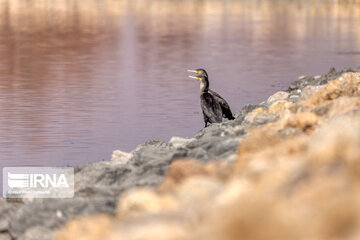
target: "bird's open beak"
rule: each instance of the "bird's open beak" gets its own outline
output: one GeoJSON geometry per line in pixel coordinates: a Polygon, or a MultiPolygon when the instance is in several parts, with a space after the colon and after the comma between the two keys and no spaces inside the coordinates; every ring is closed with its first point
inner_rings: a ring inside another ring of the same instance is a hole
{"type": "Polygon", "coordinates": [[[188,72],[192,72],[198,74],[199,74],[199,71],[195,70],[187,70],[188,72]]]}
{"type": "Polygon", "coordinates": [[[200,81],[200,77],[190,76],[189,77],[197,80],[200,81]]]}

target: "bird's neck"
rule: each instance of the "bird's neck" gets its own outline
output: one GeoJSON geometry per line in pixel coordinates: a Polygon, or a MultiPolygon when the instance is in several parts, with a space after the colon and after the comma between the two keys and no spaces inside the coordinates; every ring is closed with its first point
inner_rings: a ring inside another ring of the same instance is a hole
{"type": "Polygon", "coordinates": [[[202,81],[200,84],[200,91],[201,93],[206,92],[208,92],[209,88],[209,83],[207,82],[202,81]]]}

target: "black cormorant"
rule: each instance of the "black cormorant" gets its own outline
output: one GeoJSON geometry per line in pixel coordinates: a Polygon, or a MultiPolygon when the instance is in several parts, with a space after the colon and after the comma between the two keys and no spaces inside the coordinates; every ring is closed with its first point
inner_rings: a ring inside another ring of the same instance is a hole
{"type": "Polygon", "coordinates": [[[209,93],[209,84],[207,76],[200,76],[202,75],[194,77],[195,76],[188,76],[195,79],[196,79],[201,82],[200,83],[200,94],[201,106],[204,118],[205,126],[206,127],[207,127],[207,123],[218,123],[222,122],[222,112],[221,107],[219,103],[213,95],[209,93]]]}
{"type": "MultiPolygon", "coordinates": [[[[223,98],[217,93],[209,89],[208,91],[219,103],[221,107],[222,112],[222,116],[227,119],[232,120],[234,119],[233,115],[229,106],[225,99],[223,98]]],[[[201,76],[206,76],[208,80],[208,75],[206,71],[203,69],[197,69],[195,70],[188,70],[189,72],[193,72],[201,76]]]]}

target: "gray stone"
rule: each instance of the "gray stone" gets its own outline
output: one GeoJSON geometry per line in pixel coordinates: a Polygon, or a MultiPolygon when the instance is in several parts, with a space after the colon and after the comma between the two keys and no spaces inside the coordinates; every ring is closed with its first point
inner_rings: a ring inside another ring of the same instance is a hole
{"type": "Polygon", "coordinates": [[[196,159],[202,162],[208,162],[209,160],[210,159],[208,153],[207,155],[207,151],[200,147],[197,147],[193,149],[188,152],[188,157],[196,159]]]}
{"type": "MultiPolygon", "coordinates": [[[[67,220],[75,216],[87,215],[99,212],[111,213],[114,211],[116,198],[112,197],[96,194],[90,198],[78,197],[70,199],[46,199],[42,202],[37,202],[28,204],[24,204],[18,207],[17,209],[11,217],[8,230],[13,238],[18,239],[34,239],[34,233],[44,232],[44,236],[51,236],[50,233],[62,226],[67,220]],[[59,211],[63,212],[60,218],[57,213],[59,211]]],[[[42,235],[38,235],[40,240],[42,235]]]]}
{"type": "Polygon", "coordinates": [[[51,240],[54,238],[55,232],[50,229],[47,228],[42,226],[37,226],[27,230],[25,233],[17,238],[19,240],[51,240]]]}
{"type": "Polygon", "coordinates": [[[9,222],[11,214],[15,211],[16,207],[15,204],[9,203],[3,198],[0,198],[0,232],[2,232],[7,231],[7,230],[9,226],[9,222]]]}

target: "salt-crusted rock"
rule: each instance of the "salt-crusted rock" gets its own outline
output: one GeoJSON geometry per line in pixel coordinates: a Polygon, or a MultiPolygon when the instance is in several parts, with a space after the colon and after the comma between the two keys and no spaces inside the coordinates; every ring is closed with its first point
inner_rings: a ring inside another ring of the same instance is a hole
{"type": "Polygon", "coordinates": [[[271,104],[272,103],[276,101],[281,100],[288,98],[289,94],[288,92],[280,91],[278,92],[277,92],[271,96],[267,99],[267,103],[271,104]]]}
{"type": "Polygon", "coordinates": [[[195,140],[194,138],[186,138],[176,137],[172,137],[169,141],[169,145],[172,147],[176,148],[185,147],[186,145],[187,144],[195,140]]]}
{"type": "Polygon", "coordinates": [[[125,164],[127,162],[131,159],[132,155],[131,153],[124,152],[120,150],[114,150],[111,157],[111,161],[116,162],[121,164],[125,164]]]}

